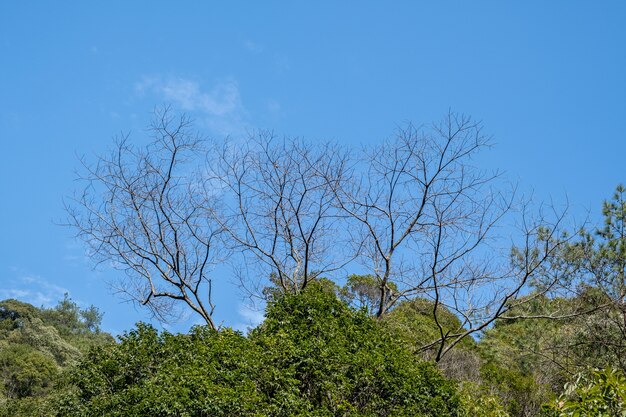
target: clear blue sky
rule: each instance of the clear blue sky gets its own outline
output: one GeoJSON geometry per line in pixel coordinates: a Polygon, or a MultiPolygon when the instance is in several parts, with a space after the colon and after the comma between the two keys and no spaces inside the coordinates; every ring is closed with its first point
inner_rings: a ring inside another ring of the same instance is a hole
{"type": "MultiPolygon", "coordinates": [[[[616,184],[626,181],[624,162],[626,148],[626,1],[394,1],[316,1],[212,2],[190,1],[27,2],[5,1],[0,3],[0,140],[3,158],[0,167],[0,299],[12,297],[36,304],[53,305],[66,292],[83,305],[94,304],[105,312],[104,329],[118,333],[146,316],[110,293],[105,284],[119,272],[105,269],[93,271],[80,243],[55,222],[63,219],[62,197],[71,194],[78,155],[100,153],[110,146],[113,134],[130,131],[139,141],[154,106],[167,102],[195,117],[205,132],[215,138],[256,128],[270,128],[282,134],[303,136],[309,139],[333,139],[346,144],[373,143],[391,134],[397,125],[410,120],[420,124],[441,117],[450,108],[482,120],[486,130],[494,136],[496,147],[484,155],[484,166],[501,168],[524,189],[534,189],[538,198],[563,201],[566,194],[573,206],[597,212],[602,199],[609,197],[616,184]]],[[[216,321],[241,328],[253,318],[233,288],[219,299],[216,321]]]]}

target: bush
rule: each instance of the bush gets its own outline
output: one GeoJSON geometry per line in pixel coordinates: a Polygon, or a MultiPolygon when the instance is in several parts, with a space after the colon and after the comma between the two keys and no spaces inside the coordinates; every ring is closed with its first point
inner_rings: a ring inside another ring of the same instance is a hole
{"type": "Polygon", "coordinates": [[[564,392],[556,399],[550,403],[543,406],[543,417],[609,417],[626,416],[626,376],[620,371],[609,368],[602,370],[592,370],[578,374],[573,381],[565,385],[564,392]]]}

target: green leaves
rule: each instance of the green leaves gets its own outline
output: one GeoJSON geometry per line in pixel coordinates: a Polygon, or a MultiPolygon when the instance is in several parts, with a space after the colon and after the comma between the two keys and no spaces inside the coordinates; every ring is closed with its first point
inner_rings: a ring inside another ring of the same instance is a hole
{"type": "Polygon", "coordinates": [[[45,393],[51,386],[54,379],[57,375],[59,371],[58,366],[52,358],[43,354],[27,344],[0,345],[0,373],[2,377],[4,395],[9,398],[13,398],[18,399],[31,396],[39,396],[45,393]]]}
{"type": "Polygon", "coordinates": [[[454,383],[443,378],[434,365],[420,361],[365,311],[351,309],[323,284],[312,283],[300,295],[284,295],[273,301],[268,308],[265,322],[246,337],[227,328],[218,332],[199,326],[188,335],[160,333],[150,326],[142,324],[122,337],[119,344],[101,347],[92,351],[72,372],[55,409],[64,410],[57,415],[96,416],[104,415],[167,416],[207,415],[223,416],[457,416],[459,401],[454,383]]]}
{"type": "Polygon", "coordinates": [[[543,407],[543,415],[547,417],[613,417],[626,416],[626,376],[620,371],[609,368],[602,370],[592,370],[580,373],[569,383],[565,385],[564,392],[556,399],[543,407]]]}
{"type": "Polygon", "coordinates": [[[67,295],[54,309],[38,308],[16,300],[7,300],[0,302],[0,416],[31,416],[42,415],[46,416],[51,413],[46,409],[50,395],[54,394],[54,387],[58,382],[63,369],[77,363],[83,352],[94,346],[112,342],[113,338],[105,333],[100,333],[98,328],[101,315],[94,306],[82,311],[67,295]]]}

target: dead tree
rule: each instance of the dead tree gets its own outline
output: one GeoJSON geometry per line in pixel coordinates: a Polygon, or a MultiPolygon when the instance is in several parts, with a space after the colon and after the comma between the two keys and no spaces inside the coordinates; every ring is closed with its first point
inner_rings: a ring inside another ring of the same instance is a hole
{"type": "Polygon", "coordinates": [[[130,146],[127,135],[117,138],[115,149],[107,156],[98,158],[94,164],[83,162],[84,170],[79,179],[85,188],[67,202],[68,223],[87,244],[91,255],[99,262],[124,271],[126,278],[114,285],[117,290],[148,307],[157,318],[164,321],[175,317],[181,306],[185,306],[201,316],[208,325],[214,328],[211,268],[220,258],[219,239],[223,228],[208,214],[211,210],[210,203],[198,191],[202,184],[194,174],[190,163],[201,149],[202,140],[192,129],[192,122],[185,116],[175,117],[168,107],[155,112],[154,120],[149,130],[151,141],[144,149],[130,146]]]}
{"type": "Polygon", "coordinates": [[[255,133],[244,142],[233,141],[206,149],[187,117],[174,117],[168,108],[158,112],[150,130],[152,140],[146,148],[131,147],[126,137],[119,138],[113,152],[91,164],[84,163],[83,190],[68,203],[69,223],[87,244],[96,260],[126,271],[126,279],[116,285],[119,290],[150,308],[154,315],[163,321],[176,315],[177,307],[186,306],[214,327],[211,269],[218,261],[233,264],[243,287],[259,296],[264,288],[290,293],[301,292],[311,281],[324,277],[337,281],[345,266],[357,258],[368,274],[352,281],[354,289],[365,295],[379,317],[386,315],[398,302],[422,297],[432,300],[432,316],[441,336],[423,349],[435,349],[437,361],[466,336],[480,331],[529,297],[521,297],[536,275],[550,273],[549,263],[565,241],[558,237],[563,215],[555,212],[551,224],[544,215],[531,222],[524,217],[521,239],[512,257],[509,249],[499,252],[494,229],[513,207],[513,194],[494,191],[498,174],[488,174],[472,166],[472,157],[490,144],[480,125],[465,117],[449,114],[443,121],[428,128],[407,127],[397,131],[396,137],[366,152],[354,162],[347,151],[333,144],[314,145],[299,139],[277,138],[270,132],[255,133]],[[444,329],[439,320],[443,310],[455,313],[463,322],[458,329],[444,329]],[[374,291],[364,288],[373,283],[374,291]]]}
{"type": "Polygon", "coordinates": [[[245,267],[239,269],[240,280],[244,287],[257,295],[268,283],[282,292],[297,293],[306,287],[310,281],[339,269],[350,260],[350,254],[343,250],[341,236],[345,235],[332,186],[336,187],[345,180],[347,156],[338,146],[325,144],[315,147],[299,139],[277,138],[270,132],[261,132],[250,136],[245,144],[226,143],[209,161],[207,170],[211,172],[208,189],[219,183],[223,193],[224,206],[216,216],[232,242],[231,248],[243,256],[245,267]],[[252,268],[252,273],[246,272],[248,267],[252,268]]]}
{"type": "Polygon", "coordinates": [[[423,349],[436,349],[435,360],[439,359],[462,339],[481,330],[506,313],[509,307],[528,286],[532,278],[557,250],[557,239],[544,239],[546,233],[554,237],[559,231],[562,215],[558,214],[551,225],[542,218],[523,230],[523,243],[519,251],[521,261],[513,266],[508,252],[497,252],[493,230],[511,209],[515,192],[504,193],[493,190],[499,173],[488,174],[472,166],[472,158],[489,144],[489,138],[482,133],[481,126],[469,118],[450,113],[441,123],[419,128],[410,125],[397,131],[395,138],[365,152],[361,160],[360,176],[353,183],[345,182],[334,190],[341,209],[352,221],[352,228],[360,231],[363,244],[358,259],[375,278],[378,295],[376,317],[382,317],[399,301],[419,297],[431,299],[433,307],[432,315],[441,336],[423,349]],[[462,326],[455,331],[445,330],[439,321],[440,312],[444,307],[461,318],[462,326]]]}

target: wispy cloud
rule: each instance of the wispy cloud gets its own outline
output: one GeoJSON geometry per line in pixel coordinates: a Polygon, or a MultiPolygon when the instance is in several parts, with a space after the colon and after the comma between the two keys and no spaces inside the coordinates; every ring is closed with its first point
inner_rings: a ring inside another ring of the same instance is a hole
{"type": "Polygon", "coordinates": [[[30,293],[30,292],[26,290],[14,289],[2,289],[4,290],[0,290],[0,298],[6,299],[10,298],[14,298],[15,299],[27,297],[30,293]]]}
{"type": "MultiPolygon", "coordinates": [[[[12,298],[27,302],[36,306],[43,306],[50,307],[54,305],[63,298],[63,295],[69,291],[67,289],[52,283],[38,275],[28,274],[18,274],[17,278],[12,280],[9,288],[4,288],[0,289],[0,300],[12,298]]],[[[20,272],[18,269],[11,272],[20,272]]]]}
{"type": "Polygon", "coordinates": [[[283,55],[279,55],[275,57],[274,62],[274,67],[276,72],[280,74],[285,73],[291,70],[291,61],[287,56],[283,55]]]}
{"type": "Polygon", "coordinates": [[[162,100],[172,103],[184,111],[200,113],[203,122],[216,133],[223,134],[237,134],[243,132],[246,128],[245,124],[246,112],[242,102],[238,84],[234,79],[227,79],[216,83],[208,89],[203,88],[197,81],[183,78],[144,77],[144,79],[136,84],[136,91],[141,94],[155,94],[162,100]]]}
{"type": "Polygon", "coordinates": [[[234,329],[240,331],[245,332],[250,329],[254,328],[261,324],[265,318],[262,310],[257,309],[249,305],[241,303],[243,304],[239,304],[238,311],[240,321],[233,326],[234,329]]]}
{"type": "Polygon", "coordinates": [[[246,40],[244,43],[244,47],[250,52],[254,54],[258,54],[262,53],[264,49],[263,46],[251,40],[246,40]]]}
{"type": "Polygon", "coordinates": [[[92,260],[85,249],[86,248],[75,241],[68,241],[64,247],[64,252],[63,261],[68,265],[73,266],[71,267],[87,266],[91,265],[92,260]]]}
{"type": "Polygon", "coordinates": [[[268,113],[269,113],[276,116],[277,115],[281,115],[283,114],[283,110],[281,104],[276,100],[272,99],[268,99],[265,103],[265,107],[268,113]]]}

